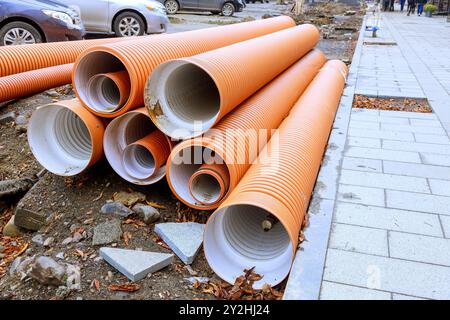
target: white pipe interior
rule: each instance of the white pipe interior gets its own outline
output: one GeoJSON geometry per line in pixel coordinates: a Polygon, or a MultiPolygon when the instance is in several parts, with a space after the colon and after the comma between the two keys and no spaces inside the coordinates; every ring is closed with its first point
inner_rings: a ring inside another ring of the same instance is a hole
{"type": "Polygon", "coordinates": [[[198,201],[202,203],[210,204],[214,203],[218,201],[221,195],[221,187],[219,181],[213,176],[209,174],[203,173],[194,177],[190,186],[193,197],[198,201]]]}
{"type": "Polygon", "coordinates": [[[132,183],[139,185],[148,185],[156,182],[162,179],[165,175],[165,165],[162,166],[156,169],[152,175],[145,178],[140,178],[134,177],[128,173],[124,166],[123,158],[126,147],[131,144],[153,132],[156,128],[150,118],[146,115],[139,112],[132,111],[116,118],[110,122],[105,131],[104,138],[104,150],[106,158],[116,173],[124,179],[132,183]]]}
{"type": "Polygon", "coordinates": [[[292,261],[292,244],[288,234],[281,222],[275,223],[270,231],[264,231],[261,222],[271,216],[269,212],[255,205],[241,204],[243,205],[234,205],[218,210],[208,221],[204,236],[204,249],[208,262],[214,271],[222,278],[230,283],[234,283],[235,279],[243,274],[245,269],[255,267],[255,272],[264,277],[255,283],[254,288],[260,289],[266,282],[272,286],[279,283],[288,275],[292,261]]]}
{"type": "Polygon", "coordinates": [[[90,107],[96,111],[103,112],[112,112],[116,110],[121,107],[119,104],[121,96],[120,95],[120,91],[118,87],[114,81],[108,77],[104,75],[94,75],[89,81],[87,92],[89,99],[89,103],[90,107]]]}
{"type": "Polygon", "coordinates": [[[77,93],[80,99],[93,110],[97,110],[103,112],[102,107],[98,105],[93,105],[90,99],[89,84],[91,78],[98,74],[114,72],[123,70],[127,70],[125,66],[117,57],[107,52],[99,51],[93,51],[81,58],[75,71],[73,80],[76,88],[77,93]]]}
{"type": "Polygon", "coordinates": [[[75,113],[69,109],[56,105],[48,105],[37,109],[33,114],[29,124],[28,135],[29,144],[34,155],[41,165],[54,174],[65,176],[69,176],[77,174],[84,170],[89,163],[92,153],[92,140],[88,129],[82,119],[75,113]]]}
{"type": "Polygon", "coordinates": [[[141,145],[137,144],[131,144],[126,147],[123,154],[123,165],[126,172],[131,176],[138,179],[144,179],[150,177],[155,171],[155,161],[153,155],[146,148],[141,145]]]}
{"type": "Polygon", "coordinates": [[[150,79],[150,90],[154,92],[158,98],[161,109],[163,115],[158,123],[162,131],[171,137],[184,139],[199,135],[212,127],[220,111],[220,93],[214,81],[208,73],[196,65],[185,61],[177,60],[173,60],[159,66],[153,73],[150,79]],[[156,88],[156,92],[152,87],[156,88]]]}
{"type": "MultiPolygon", "coordinates": [[[[201,146],[189,146],[179,151],[178,153],[170,158],[170,170],[168,170],[169,178],[174,192],[185,201],[194,205],[200,205],[196,199],[194,198],[189,190],[189,181],[191,177],[200,167],[207,160],[211,158],[211,154],[215,152],[209,148],[205,148],[201,146]]],[[[224,163],[224,160],[217,154],[215,155],[217,163],[224,163]]]]}

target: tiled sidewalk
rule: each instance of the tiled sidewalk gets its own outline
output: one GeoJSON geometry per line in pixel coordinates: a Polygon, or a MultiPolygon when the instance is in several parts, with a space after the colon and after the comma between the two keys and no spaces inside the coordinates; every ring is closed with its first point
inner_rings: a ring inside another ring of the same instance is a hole
{"type": "Polygon", "coordinates": [[[449,29],[442,18],[406,17],[397,13],[383,14],[382,25],[383,34],[396,41],[397,45],[363,45],[360,66],[358,70],[355,92],[383,96],[427,97],[436,113],[430,114],[356,109],[352,109],[344,155],[339,175],[339,182],[320,295],[320,299],[450,299],[450,140],[445,130],[450,119],[450,102],[448,86],[450,65],[449,52],[450,44],[449,29]],[[429,82],[435,85],[430,89],[429,82]],[[382,83],[390,84],[383,88],[382,83]]]}

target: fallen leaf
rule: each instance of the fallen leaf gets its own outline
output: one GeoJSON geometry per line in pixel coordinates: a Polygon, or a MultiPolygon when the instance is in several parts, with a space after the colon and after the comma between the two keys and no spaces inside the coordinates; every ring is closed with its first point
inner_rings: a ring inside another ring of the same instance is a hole
{"type": "Polygon", "coordinates": [[[155,202],[150,201],[146,201],[147,204],[155,208],[160,209],[168,209],[163,205],[159,204],[155,202]]]}
{"type": "Polygon", "coordinates": [[[98,279],[94,279],[94,285],[97,291],[100,291],[100,283],[98,279]]]}
{"type": "Polygon", "coordinates": [[[129,232],[124,232],[123,235],[123,239],[125,243],[126,247],[127,245],[128,247],[129,241],[132,237],[131,233],[129,232]]]}
{"type": "Polygon", "coordinates": [[[137,291],[141,288],[140,287],[138,284],[134,283],[125,283],[123,284],[112,284],[108,286],[108,289],[111,291],[134,292],[137,291]]]}

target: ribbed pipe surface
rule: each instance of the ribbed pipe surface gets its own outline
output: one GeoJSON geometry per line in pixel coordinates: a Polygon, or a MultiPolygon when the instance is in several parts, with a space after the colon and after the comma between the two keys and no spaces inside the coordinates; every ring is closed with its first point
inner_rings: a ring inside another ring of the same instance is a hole
{"type": "Polygon", "coordinates": [[[229,188],[229,173],[226,164],[217,164],[215,163],[211,164],[205,163],[189,178],[189,191],[192,197],[199,203],[205,205],[214,205],[223,199],[229,188]]]}
{"type": "Polygon", "coordinates": [[[28,125],[28,141],[32,152],[38,162],[49,171],[57,175],[66,176],[72,176],[80,173],[100,159],[103,155],[103,144],[104,125],[101,119],[92,114],[82,106],[76,98],[72,100],[65,100],[39,107],[33,113],[28,125]]]}
{"type": "Polygon", "coordinates": [[[280,31],[187,58],[169,61],[157,67],[152,74],[144,92],[146,106],[153,121],[159,129],[169,136],[176,139],[185,139],[197,136],[208,130],[223,117],[242,102],[302,57],[316,45],[319,39],[319,30],[312,25],[306,24],[280,31]]]}
{"type": "MultiPolygon", "coordinates": [[[[181,142],[172,151],[167,163],[167,180],[174,194],[188,206],[201,210],[208,210],[217,208],[221,202],[210,204],[199,203],[188,191],[188,182],[191,176],[207,158],[209,153],[213,152],[221,158],[228,168],[230,183],[229,190],[233,190],[251,164],[270,138],[273,130],[277,128],[289,112],[292,107],[326,61],[325,57],[321,51],[314,49],[309,53],[226,116],[212,129],[207,132],[201,137],[181,142]]],[[[227,192],[222,201],[227,197],[227,192]]]]}
{"type": "Polygon", "coordinates": [[[172,34],[159,35],[148,37],[144,37],[124,43],[117,43],[92,47],[82,54],[77,60],[73,75],[73,82],[78,96],[82,102],[96,114],[105,117],[115,117],[144,104],[143,92],[146,80],[157,65],[169,60],[193,55],[253,38],[294,26],[295,22],[287,16],[279,17],[204,29],[172,34]],[[109,113],[95,111],[89,104],[86,93],[86,84],[93,75],[100,73],[115,72],[123,69],[128,72],[131,84],[131,91],[127,103],[119,110],[109,113]]]}
{"type": "Polygon", "coordinates": [[[53,88],[67,84],[71,82],[71,75],[73,66],[73,62],[72,64],[67,64],[29,71],[0,78],[0,102],[3,102],[28,96],[53,88]]]}
{"type": "Polygon", "coordinates": [[[231,283],[247,268],[255,266],[255,271],[264,277],[254,284],[254,288],[259,288],[265,283],[275,285],[281,282],[288,274],[297,247],[299,233],[315,183],[317,175],[345,82],[347,68],[342,62],[329,61],[322,69],[302,95],[259,156],[257,160],[250,168],[228,198],[208,220],[204,236],[204,247],[205,255],[212,269],[222,278],[231,283]],[[265,220],[271,220],[272,228],[266,232],[262,227],[265,220]]]}
{"type": "Polygon", "coordinates": [[[75,62],[78,55],[88,48],[97,45],[115,42],[129,41],[131,39],[121,38],[109,38],[107,39],[85,40],[35,44],[29,45],[5,46],[0,46],[0,77],[53,66],[66,64],[75,62]]]}

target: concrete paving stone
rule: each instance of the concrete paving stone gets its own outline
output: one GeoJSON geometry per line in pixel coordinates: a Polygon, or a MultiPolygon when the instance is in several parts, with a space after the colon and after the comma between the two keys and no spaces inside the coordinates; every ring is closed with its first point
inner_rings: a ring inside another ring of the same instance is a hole
{"type": "Polygon", "coordinates": [[[429,263],[447,266],[450,266],[450,255],[448,254],[450,251],[450,239],[448,239],[411,234],[391,231],[389,234],[389,251],[391,257],[396,258],[420,262],[429,263]]]}
{"type": "Polygon", "coordinates": [[[431,127],[435,127],[442,128],[440,121],[436,120],[432,120],[414,119],[410,119],[410,124],[413,126],[420,126],[431,127]]]}
{"type": "Polygon", "coordinates": [[[156,224],[154,230],[161,238],[174,252],[185,264],[191,264],[194,260],[202,244],[205,225],[192,222],[185,222],[181,223],[162,223],[156,224]]]}
{"type": "Polygon", "coordinates": [[[129,279],[134,282],[138,281],[146,277],[148,273],[153,273],[169,265],[173,262],[173,255],[171,254],[153,252],[104,247],[100,249],[99,253],[101,257],[129,279]]]}
{"type": "Polygon", "coordinates": [[[340,284],[327,281],[323,281],[322,286],[320,298],[322,300],[391,300],[391,293],[387,292],[380,291],[340,284]]]}
{"type": "Polygon", "coordinates": [[[408,125],[409,123],[409,119],[407,118],[390,117],[370,116],[356,114],[352,114],[351,119],[353,121],[377,122],[382,123],[393,124],[408,125]]]}
{"type": "Polygon", "coordinates": [[[395,132],[403,132],[418,133],[431,134],[440,135],[444,135],[446,134],[444,129],[440,127],[428,127],[420,126],[406,125],[392,124],[388,124],[382,123],[381,126],[381,130],[395,132]]]}
{"type": "Polygon", "coordinates": [[[445,144],[450,144],[450,140],[447,134],[443,135],[438,135],[422,134],[416,133],[414,134],[416,142],[425,143],[445,144]]]}
{"type": "Polygon", "coordinates": [[[406,162],[417,163],[422,163],[420,158],[419,153],[415,152],[402,151],[379,149],[371,148],[353,147],[349,147],[347,151],[343,155],[351,157],[364,158],[384,160],[389,160],[406,162]]]}
{"type": "Polygon", "coordinates": [[[373,116],[379,116],[379,110],[373,109],[354,108],[353,109],[352,107],[351,113],[352,111],[352,116],[356,115],[373,116]]]}
{"type": "Polygon", "coordinates": [[[421,153],[421,157],[422,159],[424,164],[446,166],[446,167],[450,166],[450,155],[444,155],[428,153],[421,153]]]}
{"type": "Polygon", "coordinates": [[[385,201],[384,190],[382,189],[371,188],[358,186],[346,185],[340,184],[338,190],[337,199],[340,201],[347,202],[364,204],[368,205],[383,206],[385,205],[385,201]]]}
{"type": "Polygon", "coordinates": [[[350,146],[360,147],[371,148],[381,148],[381,139],[370,138],[356,137],[348,137],[347,144],[350,146]]]}
{"type": "Polygon", "coordinates": [[[350,128],[363,129],[379,130],[380,128],[380,124],[377,122],[370,122],[359,120],[357,121],[350,121],[350,125],[349,126],[350,128]]]}
{"type": "Polygon", "coordinates": [[[442,237],[443,235],[438,215],[426,213],[411,211],[371,206],[341,202],[338,202],[334,214],[334,222],[382,229],[405,232],[442,237]]]}
{"type": "MultiPolygon", "coordinates": [[[[445,180],[433,179],[429,179],[430,189],[431,187],[432,194],[445,196],[449,196],[450,198],[450,179],[445,180]]],[[[446,169],[450,171],[450,169],[446,169]]]]}
{"type": "Polygon", "coordinates": [[[381,160],[377,160],[369,159],[358,158],[344,157],[343,160],[342,164],[342,168],[345,169],[360,171],[377,172],[381,173],[382,171],[382,164],[381,160]]]}
{"type": "Polygon", "coordinates": [[[394,208],[419,211],[424,212],[435,213],[439,214],[450,215],[450,197],[407,192],[401,191],[390,190],[386,190],[386,197],[387,207],[394,208]]]}
{"type": "Polygon", "coordinates": [[[343,224],[333,223],[330,237],[329,248],[339,249],[349,251],[385,256],[388,256],[388,251],[387,230],[376,229],[364,227],[343,224]]]}
{"type": "Polygon", "coordinates": [[[395,150],[408,151],[420,152],[429,153],[443,154],[450,155],[450,145],[444,145],[432,144],[412,142],[388,140],[383,140],[382,145],[383,149],[395,150]]]}
{"type": "Polygon", "coordinates": [[[410,296],[407,295],[397,294],[394,293],[392,296],[393,300],[427,300],[422,298],[410,296]]]}
{"type": "Polygon", "coordinates": [[[326,265],[324,275],[324,280],[362,287],[367,287],[371,289],[375,289],[402,294],[433,299],[450,299],[450,286],[446,285],[450,282],[450,268],[446,267],[402,260],[333,249],[328,249],[326,265]]]}
{"type": "Polygon", "coordinates": [[[421,164],[415,164],[407,163],[392,161],[383,161],[383,167],[384,173],[399,175],[415,177],[433,178],[438,179],[450,180],[450,168],[443,166],[437,166],[421,164]]]}
{"type": "Polygon", "coordinates": [[[438,119],[435,113],[424,113],[414,112],[400,111],[380,110],[380,116],[394,117],[398,117],[414,119],[427,119],[436,120],[438,119]]]}
{"type": "Polygon", "coordinates": [[[450,216],[440,215],[439,217],[442,223],[442,227],[444,231],[444,235],[446,238],[450,238],[450,216]]]}
{"type": "Polygon", "coordinates": [[[375,138],[395,140],[414,142],[414,137],[412,133],[406,132],[397,132],[391,131],[375,130],[365,129],[349,128],[348,133],[349,136],[360,137],[375,138]]]}

